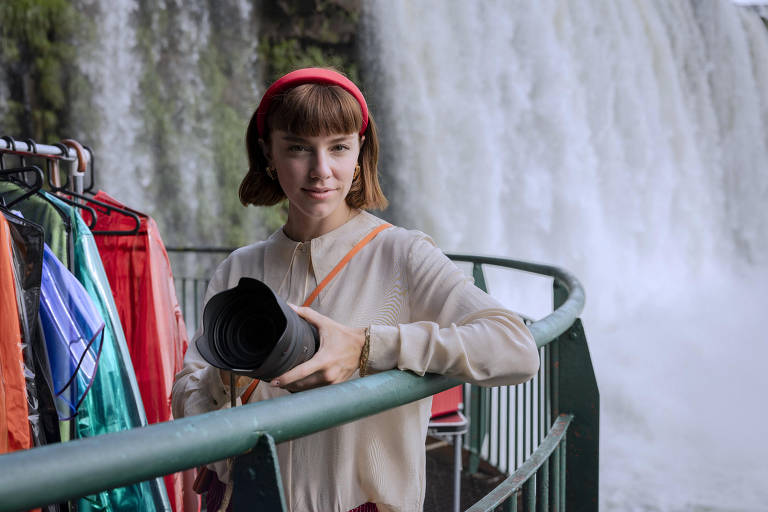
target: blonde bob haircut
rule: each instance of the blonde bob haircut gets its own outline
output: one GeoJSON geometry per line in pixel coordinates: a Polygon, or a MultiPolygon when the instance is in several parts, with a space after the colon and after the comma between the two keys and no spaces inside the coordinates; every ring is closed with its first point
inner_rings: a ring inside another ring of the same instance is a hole
{"type": "MultiPolygon", "coordinates": [[[[271,130],[280,130],[307,137],[336,134],[359,133],[362,123],[361,107],[355,98],[339,86],[323,84],[307,83],[289,89],[273,98],[266,116],[265,133],[261,136],[268,145],[271,130]]],[[[246,134],[246,145],[249,161],[249,170],[239,186],[239,198],[243,205],[267,206],[276,204],[286,197],[278,181],[269,177],[266,172],[268,162],[258,142],[259,138],[256,112],[253,113],[246,134]]],[[[384,210],[388,203],[379,185],[377,166],[379,144],[374,120],[369,112],[369,122],[364,134],[365,138],[358,159],[361,170],[353,182],[345,201],[351,208],[384,210]]]]}

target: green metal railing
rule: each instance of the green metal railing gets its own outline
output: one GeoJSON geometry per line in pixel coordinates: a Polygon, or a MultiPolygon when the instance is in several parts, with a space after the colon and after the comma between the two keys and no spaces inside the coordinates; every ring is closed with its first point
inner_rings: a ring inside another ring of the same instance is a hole
{"type": "Polygon", "coordinates": [[[472,473],[478,470],[481,461],[487,462],[510,476],[487,496],[467,510],[474,511],[488,511],[500,506],[505,510],[565,510],[566,502],[573,510],[598,510],[599,395],[584,333],[578,318],[584,303],[583,289],[572,275],[556,267],[497,258],[462,255],[449,255],[453,260],[471,263],[475,284],[487,292],[484,265],[504,267],[553,277],[553,313],[543,319],[528,325],[539,347],[540,369],[533,379],[520,385],[488,388],[465,384],[465,396],[469,398],[470,429],[465,441],[470,457],[468,471],[472,473]]]}
{"type": "MultiPolygon", "coordinates": [[[[433,375],[418,377],[409,372],[391,371],[271,400],[112,434],[41,447],[0,456],[0,511],[24,510],[49,503],[55,503],[171,473],[229,457],[235,457],[234,476],[236,484],[233,499],[234,510],[249,510],[246,504],[261,503],[261,510],[286,510],[274,444],[294,439],[429,396],[459,384],[455,379],[433,375]]],[[[471,423],[464,445],[471,454],[468,471],[477,471],[481,462],[489,463],[510,476],[469,510],[542,510],[597,510],[599,397],[584,333],[578,317],[585,301],[582,288],[573,276],[555,267],[504,259],[450,254],[454,260],[472,263],[476,284],[485,290],[484,265],[495,265],[554,277],[554,313],[529,325],[541,353],[541,371],[532,381],[516,386],[489,388],[465,385],[465,397],[471,423]]],[[[206,282],[194,279],[178,279],[177,286],[186,318],[195,323],[206,282]]]]}

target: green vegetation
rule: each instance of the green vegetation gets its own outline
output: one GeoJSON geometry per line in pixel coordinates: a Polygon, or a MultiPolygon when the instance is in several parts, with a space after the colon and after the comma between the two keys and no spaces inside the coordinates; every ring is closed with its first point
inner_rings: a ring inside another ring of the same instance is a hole
{"type": "Polygon", "coordinates": [[[83,24],[81,16],[68,0],[3,0],[0,4],[0,57],[10,93],[4,117],[4,130],[9,133],[23,134],[39,141],[58,139],[68,131],[68,103],[73,94],[87,86],[69,65],[75,57],[76,30],[83,24]]]}
{"type": "Polygon", "coordinates": [[[272,41],[265,36],[261,41],[259,48],[259,54],[268,67],[268,75],[278,77],[297,68],[306,67],[330,67],[344,72],[353,81],[357,82],[359,78],[356,63],[349,58],[349,56],[340,54],[313,44],[303,47],[299,39],[295,38],[288,38],[277,41],[272,41]]]}

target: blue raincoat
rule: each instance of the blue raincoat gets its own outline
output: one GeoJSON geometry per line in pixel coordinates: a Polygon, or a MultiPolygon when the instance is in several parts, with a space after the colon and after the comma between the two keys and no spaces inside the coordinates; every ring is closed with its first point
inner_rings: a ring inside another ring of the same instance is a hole
{"type": "Polygon", "coordinates": [[[65,420],[72,418],[76,413],[92,384],[97,372],[98,359],[101,349],[105,324],[88,294],[80,283],[56,257],[46,243],[44,250],[41,284],[40,313],[52,379],[53,389],[56,399],[56,406],[60,419],[65,420]]]}

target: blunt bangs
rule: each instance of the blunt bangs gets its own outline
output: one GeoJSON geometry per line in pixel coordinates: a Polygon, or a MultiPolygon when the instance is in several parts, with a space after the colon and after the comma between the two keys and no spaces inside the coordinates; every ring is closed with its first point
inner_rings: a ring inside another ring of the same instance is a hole
{"type": "Polygon", "coordinates": [[[360,106],[353,96],[340,87],[334,85],[314,84],[302,84],[274,98],[267,117],[266,132],[269,133],[275,129],[286,131],[300,136],[318,136],[338,134],[358,133],[362,125],[362,114],[360,106]]]}

